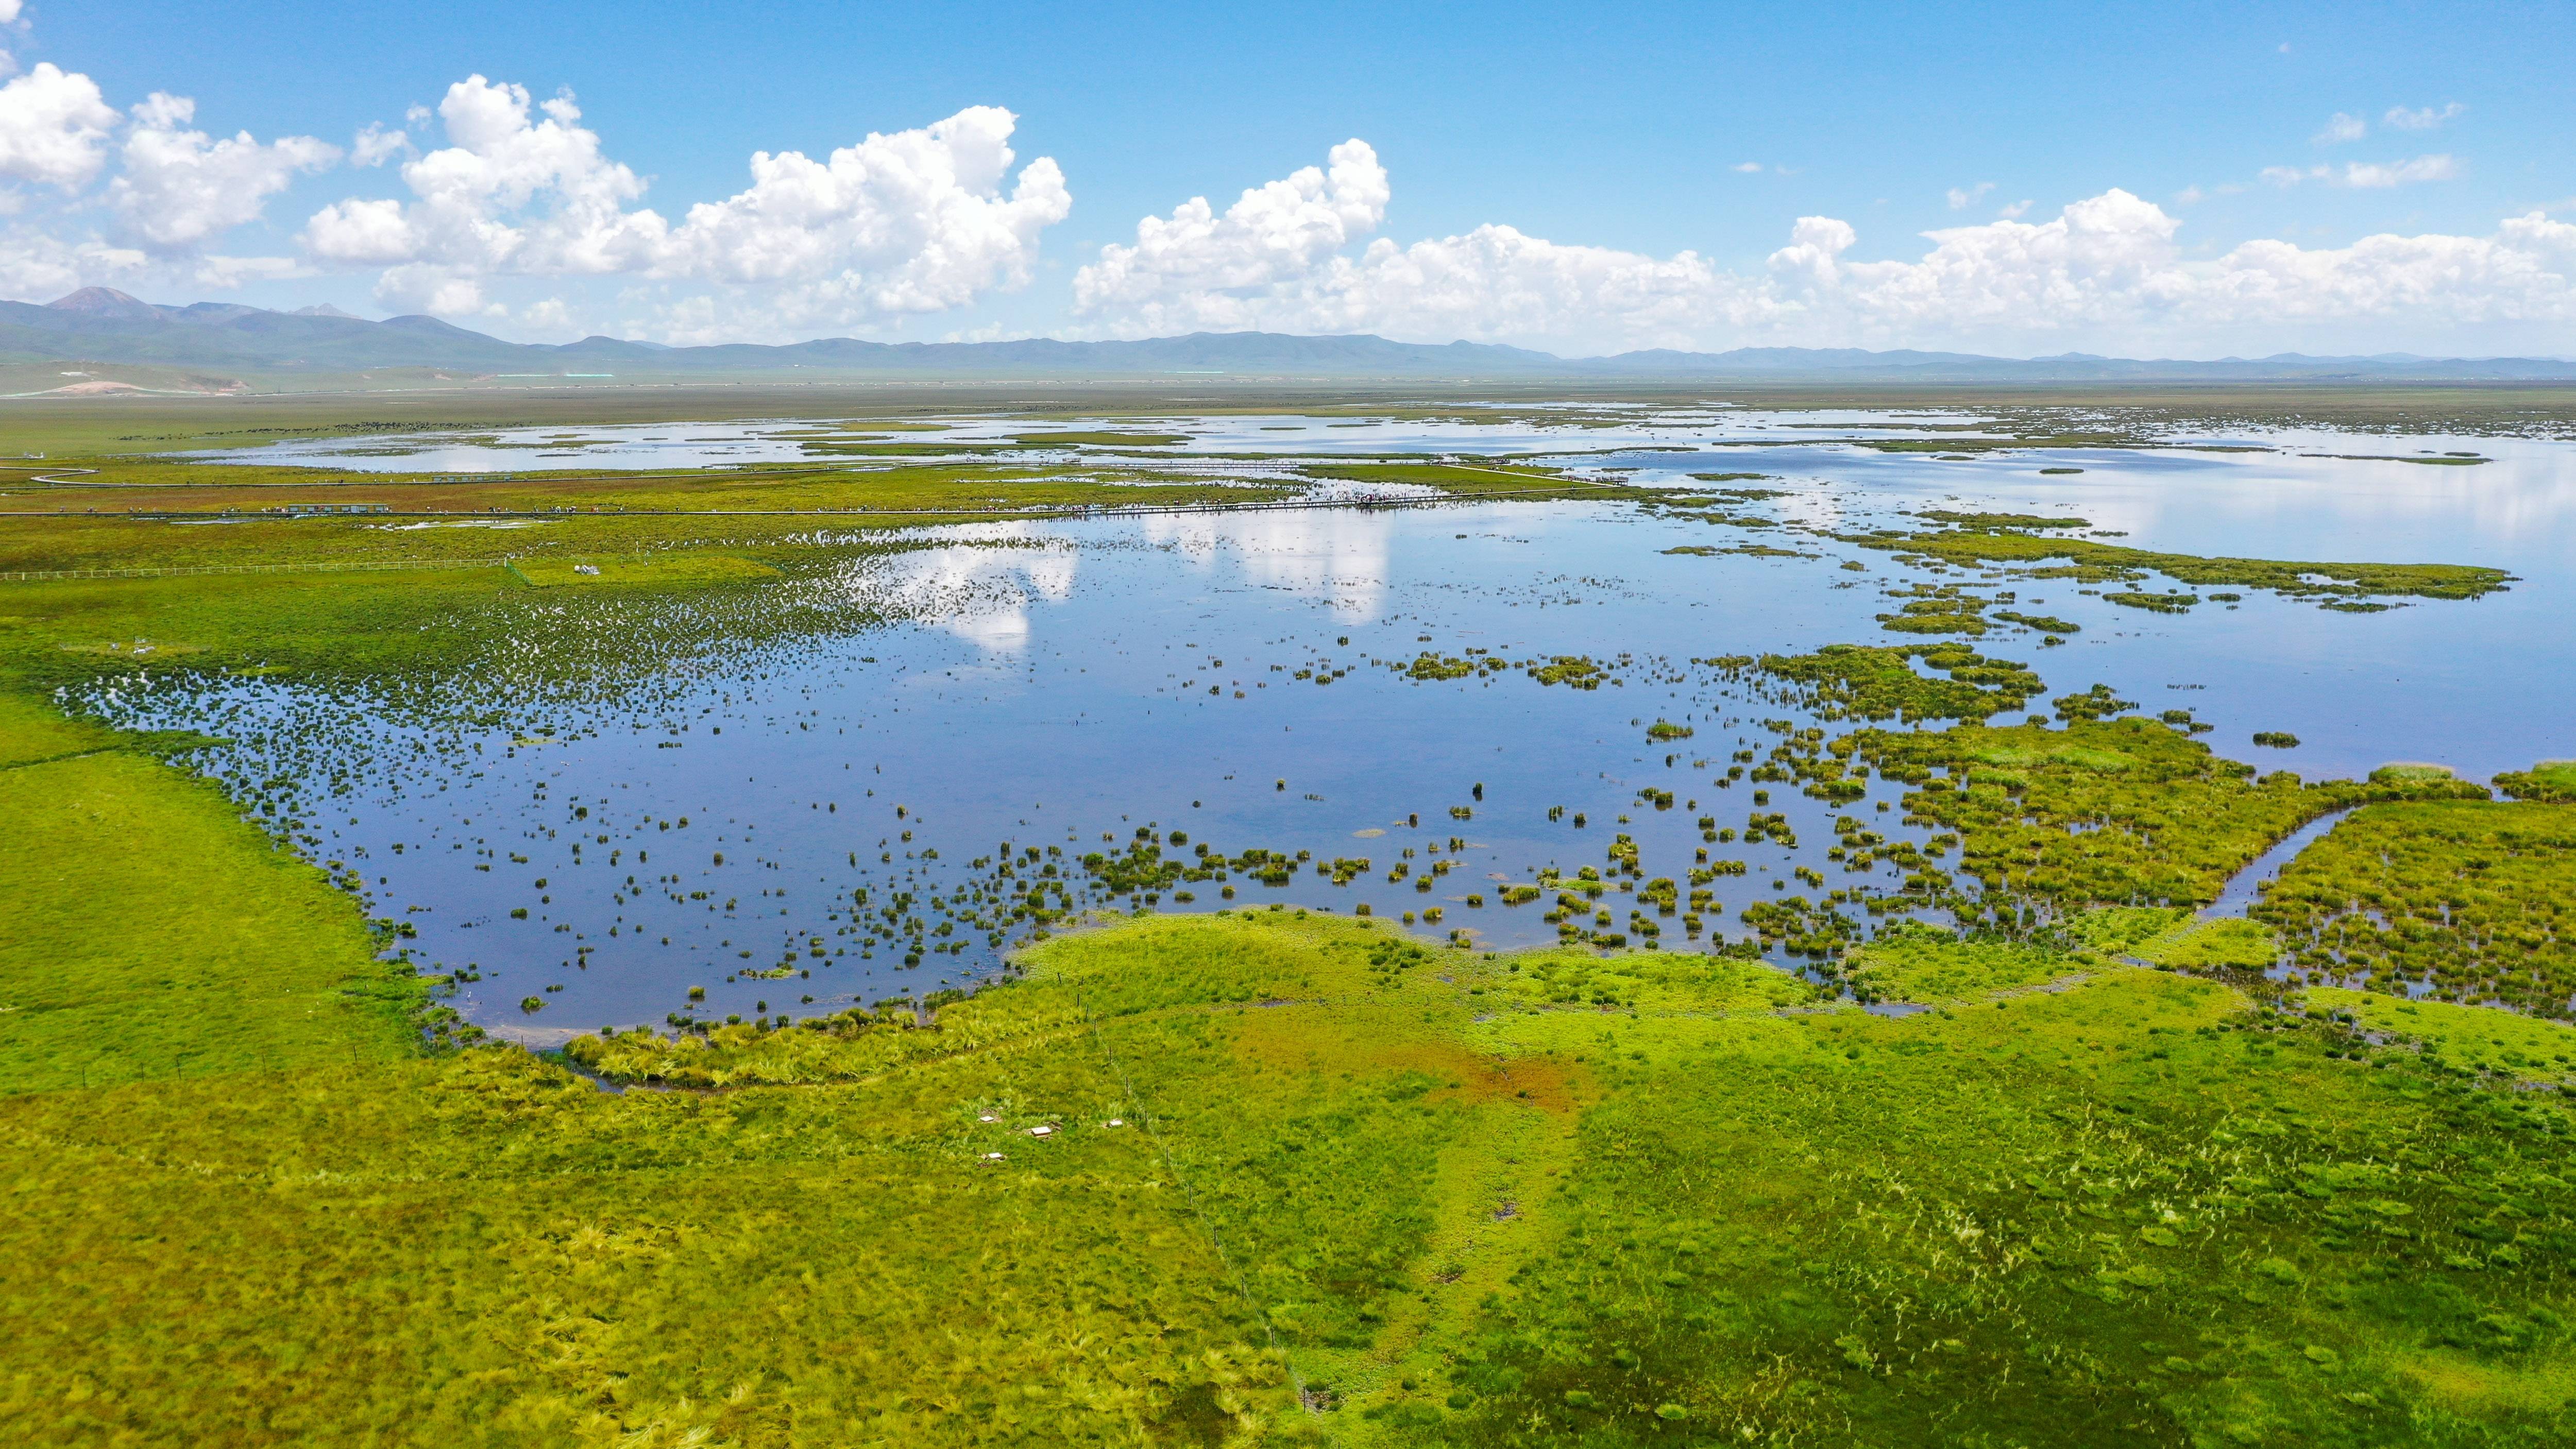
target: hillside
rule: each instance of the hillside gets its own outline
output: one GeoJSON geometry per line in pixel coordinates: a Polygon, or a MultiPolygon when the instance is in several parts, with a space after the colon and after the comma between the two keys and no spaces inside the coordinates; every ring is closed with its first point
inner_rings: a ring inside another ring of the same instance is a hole
{"type": "Polygon", "coordinates": [[[2314,357],[2297,354],[2211,360],[2123,359],[2073,353],[2029,359],[1904,350],[1741,348],[1717,353],[1647,350],[1602,357],[1567,358],[1521,348],[1461,341],[1444,345],[1398,342],[1370,335],[1301,336],[1262,332],[1208,333],[1128,341],[1023,340],[964,343],[887,343],[833,337],[783,345],[733,344],[679,347],[596,336],[561,345],[511,343],[423,315],[367,321],[320,306],[281,312],[231,303],[151,304],[109,288],[89,287],[46,305],[0,301],[0,363],[68,362],[267,374],[338,373],[397,368],[447,369],[502,376],[722,377],[781,372],[1019,377],[1222,375],[1354,378],[1677,379],[1869,382],[2353,381],[2357,382],[2576,379],[2576,362],[2536,358],[2314,357]]]}

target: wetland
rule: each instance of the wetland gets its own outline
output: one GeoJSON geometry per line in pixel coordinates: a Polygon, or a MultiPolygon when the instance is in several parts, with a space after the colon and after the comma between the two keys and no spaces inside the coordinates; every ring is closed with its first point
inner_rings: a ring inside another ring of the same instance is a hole
{"type": "Polygon", "coordinates": [[[55,420],[51,456],[0,472],[0,794],[19,826],[0,847],[0,1115],[18,1148],[8,1417],[28,1439],[186,1440],[257,1404],[248,1440],[457,1438],[581,1443],[2556,1444],[2576,1419],[2568,1152],[2576,894],[2576,444],[2547,410],[2010,398],[1124,396],[1076,405],[925,392],[794,407],[321,420],[175,405],[55,420]]]}

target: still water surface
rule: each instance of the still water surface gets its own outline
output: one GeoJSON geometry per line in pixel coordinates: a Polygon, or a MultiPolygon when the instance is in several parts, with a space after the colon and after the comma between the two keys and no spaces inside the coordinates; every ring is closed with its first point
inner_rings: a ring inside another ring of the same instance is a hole
{"type": "MultiPolygon", "coordinates": [[[[1950,460],[1759,436],[1778,421],[1740,416],[1581,434],[1584,448],[1692,446],[1581,459],[1679,485],[1694,471],[1761,472],[1784,496],[1734,507],[1782,525],[1749,530],[1584,503],[1154,515],[942,529],[795,587],[840,590],[889,622],[724,651],[553,716],[553,737],[432,725],[396,701],[241,678],[144,690],[105,682],[89,702],[127,724],[202,728],[237,741],[206,764],[233,782],[283,781],[322,858],[362,874],[378,913],[410,922],[421,961],[472,973],[453,1004],[478,1023],[539,1038],[669,1016],[815,1012],[982,979],[1026,932],[1009,907],[1146,829],[1236,855],[1250,848],[1371,862],[1343,886],[1304,865],[1281,887],[1241,874],[1156,892],[1158,910],[1267,905],[1444,912],[1425,939],[1462,927],[1486,947],[1554,940],[1544,903],[1504,907],[1498,891],[1547,867],[1601,866],[1616,834],[1634,837],[1646,876],[1686,877],[1700,849],[1749,869],[1717,880],[1711,935],[1743,936],[1734,914],[1754,899],[1823,893],[1793,872],[1893,889],[1894,871],[1853,878],[1825,858],[1843,812],[1892,839],[1915,839],[1887,787],[1841,809],[1725,776],[1738,751],[1769,752],[1765,721],[1810,722],[1690,660],[1878,641],[1886,591],[1933,576],[1810,531],[1901,524],[1920,507],[2078,515],[2135,547],[2260,557],[2492,564],[2520,580],[2489,598],[2345,615],[2259,593],[2169,617],[2109,606],[2065,580],[2007,582],[2019,604],[2081,625],[2062,648],[2001,628],[1976,647],[2036,666],[2055,695],[2103,682],[2149,711],[2189,707],[2223,753],[2321,778],[2414,759],[2478,777],[2576,751],[2576,448],[2522,440],[2267,434],[2261,452],[2068,450],[1950,460]],[[1619,681],[1592,691],[1543,686],[1518,671],[1419,683],[1383,666],[1427,650],[1454,657],[1591,655],[1619,681]],[[1798,843],[1705,843],[1700,817],[1733,832],[1755,811],[1786,814],[1798,843]],[[1668,556],[1680,544],[1793,547],[1806,558],[1668,556]],[[2467,468],[2328,456],[2479,454],[2467,468]],[[1020,863],[1004,897],[990,864],[1006,842],[1020,863]],[[2295,750],[2255,750],[2254,730],[2297,734],[2295,750]],[[1659,718],[1695,732],[1661,745],[1644,733],[1659,718]]],[[[1566,445],[1565,430],[1252,418],[1184,424],[1203,446],[1495,452],[1566,445]]],[[[1664,946],[1705,950],[1668,919],[1664,946]]]]}

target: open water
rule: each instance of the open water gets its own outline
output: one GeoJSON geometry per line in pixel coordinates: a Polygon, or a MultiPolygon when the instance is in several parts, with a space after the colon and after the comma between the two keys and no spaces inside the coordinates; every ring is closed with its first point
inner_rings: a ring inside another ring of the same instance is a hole
{"type": "MultiPolygon", "coordinates": [[[[247,794],[266,781],[316,857],[362,876],[377,913],[409,923],[423,965],[465,973],[454,1005],[479,1024],[536,1039],[672,1016],[800,1015],[982,980],[1027,933],[1026,896],[1129,909],[1145,900],[1086,891],[1078,857],[1155,835],[1167,856],[1309,853],[1283,886],[1242,871],[1153,891],[1152,909],[1369,907],[1435,940],[1463,927],[1480,947],[1554,940],[1544,902],[1506,907],[1499,892],[1547,867],[1605,866],[1615,836],[1632,837],[1646,876],[1686,879],[1700,852],[1747,868],[1710,883],[1720,903],[1698,940],[1662,919],[1666,950],[1743,938],[1735,914],[1752,900],[1897,881],[1893,869],[1851,877],[1825,858],[1841,814],[1890,839],[1916,840],[1887,786],[1840,808],[1725,774],[1807,719],[1691,660],[1852,642],[1911,642],[1878,629],[1892,590],[1926,580],[2016,591],[2015,607],[2079,624],[2061,648],[2005,627],[1972,644],[2039,669],[2054,695],[2103,683],[2150,712],[2188,707],[2223,754],[2325,778],[2400,760],[2446,764],[2473,778],[2576,752],[2576,447],[2539,441],[2290,433],[2180,440],[2263,451],[2075,450],[1942,459],[1817,440],[1781,416],[1662,415],[1619,430],[1237,417],[1183,422],[1197,449],[1454,453],[1586,449],[1581,464],[1684,485],[1692,472],[1757,472],[1783,496],[1728,507],[1776,525],[1749,529],[1583,502],[1155,514],[946,529],[792,587],[838,591],[886,622],[715,651],[587,702],[550,706],[551,736],[458,725],[385,698],[233,677],[143,689],[104,680],[87,703],[123,724],[200,728],[236,742],[201,762],[247,794]],[[2353,615],[2257,592],[2170,616],[2111,606],[2073,583],[1925,573],[1822,533],[1897,523],[1925,507],[2077,516],[2134,547],[2268,558],[2491,564],[2518,576],[2506,593],[2353,615]],[[1385,666],[1428,652],[1468,660],[1590,656],[1613,682],[1583,691],[1511,670],[1420,682],[1385,666]],[[1797,842],[1705,839],[1776,811],[1797,842]],[[1751,543],[1798,557],[1668,555],[1670,547],[1751,543]],[[2254,731],[2296,734],[2296,749],[2255,749],[2254,731]],[[2467,467],[2401,461],[2449,453],[2487,459],[2467,467]],[[1646,737],[1658,719],[1693,731],[1663,744],[1646,737]],[[1338,885],[1316,864],[1367,858],[1338,885]]],[[[598,465],[647,440],[715,437],[698,426],[579,430],[598,465]]],[[[363,468],[375,460],[271,448],[233,457],[363,468]]],[[[1880,419],[1843,417],[1849,437],[1903,435],[1880,419]]]]}

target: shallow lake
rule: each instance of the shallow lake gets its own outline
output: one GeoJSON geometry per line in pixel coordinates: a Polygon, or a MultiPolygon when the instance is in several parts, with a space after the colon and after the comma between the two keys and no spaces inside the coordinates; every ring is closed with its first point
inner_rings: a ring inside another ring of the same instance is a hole
{"type": "MultiPolygon", "coordinates": [[[[456,724],[485,702],[459,680],[441,709],[260,679],[100,683],[87,703],[124,724],[199,728],[235,741],[200,761],[244,790],[267,781],[323,859],[362,874],[377,913],[410,923],[423,964],[468,973],[453,1004],[476,1023],[537,1038],[669,1017],[810,1013],[982,980],[1028,931],[1010,917],[1035,887],[1071,904],[1132,905],[1085,890],[1078,857],[1156,835],[1166,858],[1309,853],[1280,886],[1242,870],[1153,890],[1152,909],[1369,907],[1435,941],[1460,928],[1491,948],[1555,940],[1548,900],[1505,906],[1503,886],[1604,865],[1615,836],[1632,836],[1646,878],[1735,859],[1698,940],[1661,918],[1666,950],[1740,939],[1746,903],[1896,880],[1893,868],[1851,877],[1826,858],[1840,814],[1892,839],[1916,839],[1887,785],[1842,808],[1724,775],[1809,719],[1692,659],[1911,640],[1879,629],[1890,591],[1925,581],[2017,590],[2016,604],[2080,625],[2061,648],[2006,627],[1971,643],[2039,670],[2052,696],[2103,683],[2150,712],[2188,707],[2223,754],[2320,778],[2413,759],[2477,777],[2576,752],[2576,447],[2539,441],[2286,433],[2221,440],[2265,451],[2032,450],[1952,460],[1795,438],[1781,419],[1733,415],[1604,430],[1263,417],[1185,420],[1195,447],[1475,452],[1632,448],[1580,460],[1642,483],[1746,471],[1783,496],[1725,505],[1752,528],[1586,502],[1154,514],[946,529],[770,587],[833,593],[884,622],[716,648],[670,670],[546,708],[552,735],[456,724]],[[2488,598],[2343,614],[2255,590],[2171,616],[2115,607],[2074,583],[1927,572],[1814,531],[1896,524],[1923,507],[2079,516],[2132,547],[2267,558],[2491,564],[2519,581],[2488,598]],[[1600,688],[1543,685],[1520,669],[1418,681],[1392,668],[1426,651],[1464,661],[1586,655],[1607,668],[1600,688]],[[1705,839],[1777,811],[1797,842],[1705,839]],[[1802,556],[1671,555],[1673,546],[1751,543],[1802,556]],[[2469,467],[2398,461],[2449,451],[2488,459],[2469,467]],[[2296,749],[2255,749],[2255,730],[2296,734],[2296,749]],[[1316,867],[1366,858],[1340,885],[1316,867]],[[1658,719],[1693,733],[1651,743],[1658,719]]],[[[1599,902],[1626,929],[1632,902],[1613,889],[1599,902]]],[[[1852,438],[1881,435],[1872,418],[1842,417],[1852,438]]],[[[697,425],[628,431],[707,438],[697,425]]],[[[976,421],[997,435],[1041,426],[976,421]]]]}
{"type": "MultiPolygon", "coordinates": [[[[1820,424],[1852,437],[1916,437],[1918,431],[1875,415],[1842,412],[1782,414],[1731,409],[1612,408],[1585,407],[1514,409],[1506,422],[1266,414],[1067,422],[1004,416],[919,417],[891,425],[786,419],[677,424],[614,424],[580,428],[544,427],[292,440],[194,455],[220,464],[308,466],[353,472],[508,474],[531,472],[724,468],[756,463],[844,461],[833,450],[851,445],[899,445],[935,456],[945,448],[970,458],[990,455],[970,451],[1013,444],[1010,461],[1064,461],[1084,454],[1074,445],[1044,446],[1054,436],[1083,438],[1116,452],[1191,455],[1256,452],[1286,455],[1607,452],[1624,446],[1697,450],[1711,442],[1809,441],[1820,424]]],[[[863,468],[922,458],[849,463],[863,468]]]]}

